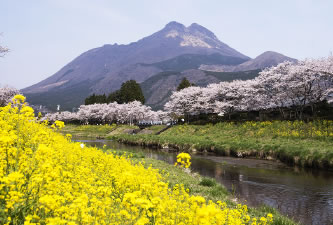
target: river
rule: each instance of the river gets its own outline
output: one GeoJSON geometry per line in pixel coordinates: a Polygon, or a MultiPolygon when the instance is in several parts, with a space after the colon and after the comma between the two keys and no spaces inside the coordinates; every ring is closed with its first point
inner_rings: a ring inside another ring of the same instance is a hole
{"type": "MultiPolygon", "coordinates": [[[[316,225],[333,224],[333,172],[325,171],[311,170],[307,171],[296,167],[290,167],[278,162],[253,159],[243,159],[210,155],[206,155],[192,154],[192,160],[191,170],[205,176],[214,178],[228,189],[232,193],[244,203],[250,206],[257,206],[263,204],[276,208],[283,214],[303,224],[314,224],[316,225]]],[[[136,146],[130,146],[107,140],[76,140],[92,146],[101,147],[105,144],[109,148],[123,150],[125,149],[142,152],[147,157],[165,161],[172,164],[176,161],[176,153],[172,152],[143,148],[136,146]]]]}

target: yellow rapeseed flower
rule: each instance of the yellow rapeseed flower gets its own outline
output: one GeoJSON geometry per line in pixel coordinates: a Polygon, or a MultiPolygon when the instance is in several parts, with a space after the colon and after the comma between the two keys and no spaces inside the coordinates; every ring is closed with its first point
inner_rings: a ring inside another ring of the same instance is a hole
{"type": "MultiPolygon", "coordinates": [[[[69,134],[66,137],[54,131],[64,126],[63,122],[56,121],[53,129],[48,128],[47,122],[39,124],[34,117],[32,109],[24,104],[24,96],[15,96],[12,104],[0,108],[0,204],[5,207],[0,207],[0,224],[50,224],[67,224],[71,225],[78,224],[170,224],[246,224],[250,221],[259,221],[247,214],[247,207],[241,205],[235,208],[229,208],[225,202],[208,202],[201,196],[191,196],[183,185],[177,185],[171,189],[159,171],[151,167],[145,168],[143,163],[134,163],[125,156],[119,156],[108,151],[104,152],[96,148],[88,147],[81,148],[81,143],[71,142],[69,134]]],[[[190,166],[190,155],[186,153],[180,153],[181,164],[185,167],[190,166]]],[[[268,215],[265,219],[261,218],[259,222],[272,223],[272,215],[268,215]]]]}

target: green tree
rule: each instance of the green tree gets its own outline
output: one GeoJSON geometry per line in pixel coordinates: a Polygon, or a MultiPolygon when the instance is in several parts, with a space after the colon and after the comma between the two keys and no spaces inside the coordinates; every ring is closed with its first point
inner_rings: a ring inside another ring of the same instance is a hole
{"type": "Polygon", "coordinates": [[[87,105],[94,104],[96,101],[96,95],[94,94],[90,96],[88,96],[85,100],[85,105],[87,105]]]}
{"type": "Polygon", "coordinates": [[[144,104],[145,100],[142,90],[139,84],[134,80],[130,80],[123,83],[120,89],[111,93],[106,97],[106,94],[100,95],[93,94],[85,99],[85,105],[93,104],[98,103],[105,103],[116,102],[120,104],[127,103],[137,100],[144,104]]]}
{"type": "Polygon", "coordinates": [[[120,90],[119,89],[120,94],[120,98],[121,102],[119,103],[126,103],[131,102],[136,100],[142,102],[140,103],[144,104],[145,100],[142,90],[139,84],[134,80],[129,80],[122,84],[120,90]]]}
{"type": "Polygon", "coordinates": [[[107,98],[105,94],[101,95],[96,95],[96,103],[102,103],[100,104],[105,103],[107,102],[107,98]]]}
{"type": "Polygon", "coordinates": [[[120,90],[116,90],[118,91],[115,91],[109,94],[107,98],[107,102],[109,103],[114,102],[121,103],[121,99],[120,90]]]}
{"type": "Polygon", "coordinates": [[[177,88],[177,91],[179,91],[185,88],[192,86],[192,84],[188,81],[186,77],[184,77],[180,83],[177,88]]]}
{"type": "Polygon", "coordinates": [[[107,103],[107,98],[105,94],[101,95],[98,95],[94,94],[90,96],[85,99],[85,105],[93,104],[98,103],[107,103]]]}

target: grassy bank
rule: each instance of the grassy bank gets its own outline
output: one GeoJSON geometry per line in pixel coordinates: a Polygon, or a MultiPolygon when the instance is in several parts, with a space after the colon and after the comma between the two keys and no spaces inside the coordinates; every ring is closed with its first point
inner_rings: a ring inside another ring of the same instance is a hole
{"type": "Polygon", "coordinates": [[[124,143],[161,148],[173,148],[182,151],[197,151],[202,152],[207,151],[222,155],[240,157],[253,157],[265,159],[278,159],[283,162],[290,165],[297,165],[303,167],[308,167],[326,169],[333,169],[333,126],[331,121],[319,121],[310,123],[279,121],[273,122],[261,122],[231,123],[221,123],[214,125],[181,125],[175,126],[158,135],[141,134],[133,135],[121,134],[108,136],[111,138],[124,143]]]}
{"type": "MultiPolygon", "coordinates": [[[[135,152],[131,152],[127,151],[127,154],[133,154],[132,160],[135,162],[139,162],[143,160],[146,168],[150,166],[155,169],[159,169],[160,172],[165,179],[171,189],[178,184],[183,184],[185,188],[189,190],[189,194],[194,195],[203,196],[207,201],[211,200],[215,202],[219,201],[226,202],[228,206],[232,208],[236,208],[239,202],[231,193],[227,191],[225,187],[218,183],[217,183],[215,179],[204,177],[196,173],[187,172],[183,169],[169,164],[163,161],[149,158],[141,159],[144,158],[144,154],[139,154],[135,152]]],[[[259,217],[265,216],[269,213],[273,214],[273,224],[278,225],[287,225],[298,224],[290,219],[280,214],[276,209],[270,207],[264,206],[256,208],[248,208],[251,217],[259,217]]],[[[123,151],[116,151],[116,154],[120,155],[123,154],[123,151]]]]}
{"type": "Polygon", "coordinates": [[[129,133],[138,128],[137,126],[121,125],[111,124],[113,125],[80,125],[66,124],[66,125],[61,132],[65,134],[69,133],[70,134],[76,137],[83,137],[90,138],[103,139],[111,135],[125,134],[129,133]]]}

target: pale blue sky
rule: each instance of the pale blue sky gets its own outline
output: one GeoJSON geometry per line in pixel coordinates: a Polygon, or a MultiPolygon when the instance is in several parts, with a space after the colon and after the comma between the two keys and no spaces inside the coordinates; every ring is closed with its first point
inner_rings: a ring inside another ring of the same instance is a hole
{"type": "Polygon", "coordinates": [[[208,0],[121,0],[114,1],[110,0],[0,0],[0,32],[4,33],[0,39],[0,44],[9,47],[12,51],[5,57],[0,59],[0,85],[6,84],[18,88],[23,88],[36,83],[52,75],[66,64],[85,51],[106,44],[128,44],[151,34],[161,29],[170,21],[177,21],[187,26],[195,22],[211,30],[223,42],[252,58],[268,50],[276,51],[291,57],[300,59],[312,57],[326,57],[333,51],[333,1],[329,0],[208,0]]]}

